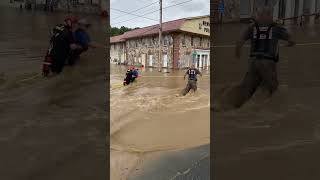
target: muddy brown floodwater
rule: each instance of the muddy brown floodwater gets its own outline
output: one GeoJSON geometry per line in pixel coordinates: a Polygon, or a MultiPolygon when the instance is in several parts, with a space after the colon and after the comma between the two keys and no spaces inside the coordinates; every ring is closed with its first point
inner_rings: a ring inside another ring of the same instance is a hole
{"type": "MultiPolygon", "coordinates": [[[[0,169],[1,179],[12,180],[30,179],[35,180],[65,179],[72,180],[102,179],[106,177],[107,165],[105,160],[106,152],[105,144],[107,135],[106,128],[105,69],[105,49],[98,49],[90,50],[80,58],[80,62],[73,67],[66,67],[64,72],[60,76],[47,79],[42,77],[40,72],[44,54],[48,45],[49,31],[54,25],[62,22],[66,14],[25,11],[10,8],[0,7],[0,92],[0,169]]],[[[105,21],[99,17],[85,16],[92,24],[92,40],[104,40],[106,36],[105,31],[105,21]]]]}
{"type": "Polygon", "coordinates": [[[127,179],[134,180],[193,179],[200,177],[205,180],[210,178],[209,169],[209,163],[210,151],[209,147],[210,139],[210,116],[209,112],[210,102],[210,82],[209,70],[202,70],[204,76],[199,78],[197,93],[190,93],[184,97],[175,96],[185,87],[186,83],[183,79],[184,70],[169,71],[160,73],[155,69],[150,68],[140,69],[142,75],[137,80],[137,82],[125,87],[121,86],[126,70],[126,66],[112,65],[111,68],[110,87],[111,123],[110,141],[111,147],[111,180],[127,179]],[[175,161],[175,164],[170,162],[175,161]],[[167,168],[171,166],[170,170],[167,168]]]}
{"type": "MultiPolygon", "coordinates": [[[[214,179],[228,180],[233,179],[259,180],[282,179],[299,180],[303,179],[314,180],[319,179],[320,175],[318,168],[320,144],[319,133],[319,108],[320,73],[319,69],[320,35],[320,25],[307,26],[303,28],[293,25],[288,27],[298,45],[292,48],[286,47],[280,47],[280,60],[278,67],[280,86],[278,92],[266,102],[259,100],[259,94],[256,95],[240,109],[223,112],[212,112],[213,124],[214,154],[214,179]]],[[[222,47],[216,48],[214,60],[215,73],[212,86],[214,91],[213,101],[218,99],[222,88],[241,81],[246,72],[248,47],[243,49],[243,55],[240,60],[234,58],[234,48],[222,47]]],[[[239,32],[244,26],[240,24],[225,24],[221,29],[217,29],[215,33],[215,45],[232,45],[239,36],[239,32]]]]}

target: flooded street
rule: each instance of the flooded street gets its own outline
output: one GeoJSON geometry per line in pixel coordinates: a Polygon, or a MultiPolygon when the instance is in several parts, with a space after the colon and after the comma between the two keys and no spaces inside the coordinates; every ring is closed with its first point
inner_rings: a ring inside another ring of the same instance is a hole
{"type": "Polygon", "coordinates": [[[183,160],[177,160],[177,164],[173,166],[177,171],[169,171],[165,169],[166,164],[184,150],[201,146],[210,143],[210,116],[209,112],[210,102],[210,82],[209,70],[202,70],[203,76],[198,78],[198,91],[195,93],[190,93],[184,97],[176,97],[185,86],[187,82],[182,78],[186,70],[167,70],[170,72],[158,72],[158,69],[146,68],[139,69],[141,76],[137,80],[137,82],[125,87],[121,86],[127,67],[118,65],[112,65],[111,68],[110,84],[111,88],[110,92],[111,122],[111,180],[126,179],[138,179],[140,180],[153,178],[158,179],[176,179],[181,177],[172,178],[181,170],[186,170],[190,169],[192,164],[205,157],[207,169],[203,169],[197,173],[190,173],[189,177],[197,177],[200,173],[209,180],[209,152],[208,147],[203,147],[198,150],[194,150],[188,153],[199,156],[187,156],[190,164],[190,168],[183,160]],[[161,159],[168,159],[168,162],[157,163],[161,159]],[[146,165],[152,162],[157,164],[153,166],[146,165]]]}
{"type": "MultiPolygon", "coordinates": [[[[73,67],[66,67],[63,73],[59,76],[47,79],[41,76],[41,67],[46,50],[48,46],[49,32],[56,24],[62,23],[66,14],[25,11],[10,8],[0,7],[0,20],[2,24],[0,31],[0,153],[1,160],[0,169],[1,179],[15,180],[28,179],[36,180],[65,179],[71,180],[76,179],[99,179],[106,176],[105,151],[105,137],[107,137],[105,121],[107,117],[105,109],[105,53],[105,49],[96,49],[90,50],[81,56],[80,61],[73,67]],[[92,169],[87,169],[89,163],[92,169]]],[[[90,39],[103,43],[106,36],[105,31],[105,20],[94,16],[85,16],[92,25],[90,32],[94,35],[90,39]]]]}
{"type": "MultiPolygon", "coordinates": [[[[280,47],[280,61],[278,65],[278,76],[280,83],[279,89],[272,98],[267,101],[263,101],[259,100],[259,94],[256,95],[240,109],[223,112],[212,112],[214,131],[214,154],[215,179],[241,179],[256,180],[284,179],[297,180],[303,179],[316,180],[320,175],[317,167],[317,163],[320,157],[318,152],[320,148],[319,133],[319,116],[318,109],[319,105],[320,76],[318,68],[319,62],[320,40],[320,25],[314,25],[303,29],[297,26],[288,26],[298,45],[292,48],[286,47],[280,47]]],[[[213,95],[213,102],[220,98],[222,87],[233,85],[241,81],[245,74],[247,66],[247,54],[248,48],[244,48],[241,60],[235,59],[233,53],[229,53],[230,51],[234,52],[233,48],[222,48],[217,48],[214,61],[215,72],[212,86],[217,93],[213,95]]],[[[234,44],[235,40],[239,37],[239,31],[243,26],[239,24],[225,24],[222,29],[216,31],[215,41],[216,45],[227,45],[234,44]]]]}

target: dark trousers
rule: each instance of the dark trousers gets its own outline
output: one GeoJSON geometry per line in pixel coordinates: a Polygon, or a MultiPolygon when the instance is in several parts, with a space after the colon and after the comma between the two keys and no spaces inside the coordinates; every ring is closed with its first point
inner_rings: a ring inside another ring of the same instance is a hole
{"type": "Polygon", "coordinates": [[[59,73],[58,74],[62,72],[66,61],[68,56],[68,54],[66,53],[62,53],[63,52],[59,53],[56,53],[52,55],[53,62],[52,63],[51,67],[51,71],[55,73],[59,73]]]}
{"type": "Polygon", "coordinates": [[[129,85],[132,81],[132,79],[131,78],[127,76],[124,80],[124,85],[129,85]]]}
{"type": "Polygon", "coordinates": [[[195,80],[188,80],[188,82],[185,88],[185,90],[184,88],[181,93],[184,97],[188,92],[189,94],[189,92],[191,89],[195,91],[197,90],[197,81],[195,80]]]}
{"type": "Polygon", "coordinates": [[[240,85],[234,87],[230,89],[227,93],[223,95],[222,100],[223,104],[229,106],[236,107],[241,107],[245,102],[249,100],[256,91],[259,86],[261,87],[263,92],[264,96],[268,97],[272,95],[276,91],[278,87],[278,81],[277,77],[276,64],[273,60],[265,59],[249,59],[249,65],[248,70],[245,76],[240,85]]]}
{"type": "Polygon", "coordinates": [[[137,77],[132,77],[131,80],[131,82],[134,82],[136,78],[137,77]]]}
{"type": "Polygon", "coordinates": [[[70,65],[74,65],[77,60],[79,59],[81,54],[87,50],[85,49],[77,49],[75,50],[71,50],[68,58],[68,64],[70,65]]]}

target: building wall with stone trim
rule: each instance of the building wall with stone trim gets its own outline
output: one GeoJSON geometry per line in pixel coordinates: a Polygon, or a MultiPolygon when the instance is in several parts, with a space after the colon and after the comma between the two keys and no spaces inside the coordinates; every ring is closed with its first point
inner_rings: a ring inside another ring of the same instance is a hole
{"type": "Polygon", "coordinates": [[[118,43],[111,45],[110,50],[110,54],[111,62],[114,63],[118,62],[123,63],[125,62],[125,43],[118,43]]]}
{"type": "MultiPolygon", "coordinates": [[[[164,34],[163,37],[163,58],[167,57],[167,68],[183,68],[188,67],[191,65],[193,58],[193,52],[197,49],[201,49],[210,50],[210,37],[201,35],[186,33],[174,32],[176,33],[164,34]]],[[[142,64],[147,67],[159,67],[159,58],[158,35],[154,36],[126,40],[124,49],[119,48],[121,43],[115,43],[111,45],[110,53],[112,62],[116,57],[118,60],[118,54],[124,54],[125,60],[129,65],[142,64]]]]}

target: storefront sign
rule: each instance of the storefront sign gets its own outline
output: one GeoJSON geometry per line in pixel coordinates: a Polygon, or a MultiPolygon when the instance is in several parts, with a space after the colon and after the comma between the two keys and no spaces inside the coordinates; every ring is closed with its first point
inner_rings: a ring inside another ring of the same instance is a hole
{"type": "Polygon", "coordinates": [[[206,21],[202,21],[202,23],[199,23],[199,30],[202,30],[207,33],[210,33],[210,22],[206,21]]]}

